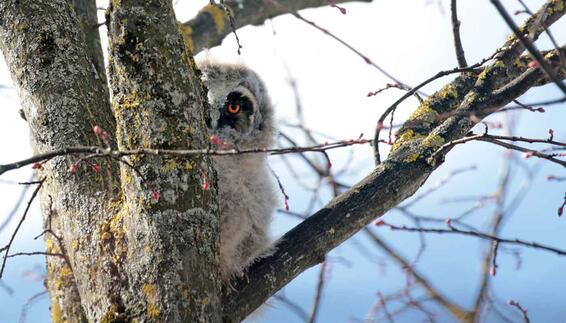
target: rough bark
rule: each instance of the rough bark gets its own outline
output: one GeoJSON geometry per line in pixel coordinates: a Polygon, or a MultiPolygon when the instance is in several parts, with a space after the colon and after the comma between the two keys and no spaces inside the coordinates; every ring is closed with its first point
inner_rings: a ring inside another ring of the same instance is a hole
{"type": "MultiPolygon", "coordinates": [[[[44,216],[55,234],[46,233],[47,252],[65,252],[68,262],[53,256],[49,258],[47,283],[51,298],[52,320],[104,322],[119,320],[158,321],[218,321],[219,307],[217,270],[217,214],[214,174],[206,158],[182,161],[172,158],[130,158],[128,163],[139,169],[135,172],[123,164],[118,177],[116,161],[101,160],[82,162],[76,175],[68,171],[69,165],[77,160],[72,157],[59,157],[45,164],[39,175],[46,178],[42,200],[44,216]],[[201,174],[209,174],[211,189],[205,192],[201,187],[201,174]],[[89,166],[92,161],[101,164],[101,172],[92,172],[89,166]],[[151,191],[159,191],[162,197],[157,201],[151,198],[151,191]]],[[[34,151],[38,153],[70,146],[104,144],[91,132],[94,125],[100,126],[112,135],[116,127],[101,71],[100,54],[96,37],[88,34],[90,11],[86,8],[82,26],[77,15],[82,7],[73,8],[67,0],[33,1],[7,1],[0,2],[0,45],[19,93],[24,111],[30,126],[34,151]]],[[[203,91],[191,59],[185,50],[170,3],[146,2],[141,6],[128,2],[114,1],[109,13],[113,57],[111,62],[114,108],[118,121],[118,148],[138,146],[157,148],[203,147],[205,139],[203,91]]]]}
{"type": "MultiPolygon", "coordinates": [[[[96,76],[103,84],[105,89],[108,91],[106,84],[106,73],[99,31],[99,24],[97,18],[97,11],[96,0],[69,0],[78,16],[87,47],[86,47],[88,56],[92,63],[93,67],[96,71],[96,76]]],[[[109,129],[113,133],[115,129],[109,129]]]]}
{"type": "MultiPolygon", "coordinates": [[[[123,205],[118,214],[122,221],[121,232],[127,252],[119,262],[119,272],[126,276],[123,289],[138,291],[128,296],[127,309],[147,310],[147,316],[138,312],[132,317],[144,317],[152,320],[178,322],[217,321],[219,316],[218,245],[218,232],[216,190],[203,190],[201,182],[205,175],[213,181],[215,177],[208,158],[200,157],[186,160],[157,156],[135,156],[128,159],[130,165],[121,165],[123,205]],[[150,190],[160,192],[162,198],[157,202],[152,200],[150,190]]],[[[117,122],[117,143],[119,150],[137,147],[178,149],[187,148],[203,148],[207,146],[204,111],[206,97],[194,64],[180,34],[170,1],[127,1],[112,1],[106,15],[109,32],[110,63],[109,68],[114,110],[117,122]]]]}
{"type": "MultiPolygon", "coordinates": [[[[78,27],[78,19],[67,1],[1,1],[0,6],[0,44],[19,94],[23,109],[30,126],[33,150],[38,153],[81,143],[100,144],[91,133],[93,124],[98,124],[107,129],[114,129],[114,122],[108,103],[108,97],[103,84],[97,80],[96,73],[84,48],[84,38],[78,27]]],[[[84,173],[80,178],[67,172],[70,158],[58,158],[43,168],[39,175],[47,178],[43,191],[42,204],[45,217],[51,214],[53,230],[60,233],[64,245],[60,246],[52,236],[46,234],[46,250],[55,253],[61,248],[73,251],[72,245],[78,245],[81,239],[88,239],[96,227],[97,213],[91,211],[104,208],[102,196],[116,189],[117,183],[111,167],[102,162],[105,174],[84,173]],[[52,212],[49,206],[48,195],[53,199],[52,212]]],[[[52,320],[57,321],[64,319],[81,321],[85,319],[75,284],[76,271],[59,258],[49,258],[47,284],[51,294],[52,320]]],[[[88,252],[75,252],[69,255],[71,264],[83,258],[88,258],[88,252]]]]}

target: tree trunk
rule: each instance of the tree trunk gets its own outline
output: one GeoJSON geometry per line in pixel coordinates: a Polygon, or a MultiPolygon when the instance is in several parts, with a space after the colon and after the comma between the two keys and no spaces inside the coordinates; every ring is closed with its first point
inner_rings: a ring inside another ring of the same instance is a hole
{"type": "MultiPolygon", "coordinates": [[[[48,252],[63,253],[66,257],[49,257],[47,285],[51,296],[52,320],[104,322],[123,320],[178,322],[218,321],[220,316],[219,285],[217,269],[218,231],[215,175],[208,158],[200,157],[187,160],[164,157],[132,157],[122,160],[96,160],[59,157],[43,165],[38,177],[45,179],[42,195],[42,207],[46,225],[46,246],[48,252]],[[210,190],[203,190],[202,179],[211,180],[210,190]],[[79,167],[76,173],[68,169],[73,163],[79,167]]],[[[34,152],[39,153],[63,147],[86,145],[105,145],[93,132],[93,126],[98,125],[109,133],[110,144],[119,148],[202,148],[206,146],[206,130],[204,121],[205,95],[192,58],[185,49],[170,2],[154,1],[113,1],[107,13],[111,54],[110,71],[113,105],[110,109],[97,40],[89,21],[93,16],[94,2],[75,1],[75,8],[66,0],[32,1],[7,0],[0,2],[0,45],[19,93],[24,111],[30,126],[34,152]]]]}

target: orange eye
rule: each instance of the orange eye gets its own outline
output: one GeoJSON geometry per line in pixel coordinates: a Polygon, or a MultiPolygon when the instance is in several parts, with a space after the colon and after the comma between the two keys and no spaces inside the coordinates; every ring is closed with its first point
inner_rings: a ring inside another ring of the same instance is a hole
{"type": "Polygon", "coordinates": [[[232,114],[236,114],[236,113],[240,112],[241,108],[240,104],[229,104],[227,107],[227,111],[232,114]]]}

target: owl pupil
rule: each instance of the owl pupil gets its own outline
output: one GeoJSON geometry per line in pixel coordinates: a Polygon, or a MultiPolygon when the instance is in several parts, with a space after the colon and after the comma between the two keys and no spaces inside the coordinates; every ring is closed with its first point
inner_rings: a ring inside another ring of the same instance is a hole
{"type": "Polygon", "coordinates": [[[238,129],[238,127],[247,127],[248,122],[249,122],[248,118],[253,114],[253,104],[251,100],[245,95],[238,91],[234,91],[229,93],[224,104],[223,110],[218,122],[217,128],[229,127],[230,128],[238,129]]]}
{"type": "Polygon", "coordinates": [[[229,93],[225,104],[226,110],[230,113],[234,114],[242,111],[249,116],[253,113],[253,108],[251,100],[246,96],[240,92],[236,91],[229,93]]]}

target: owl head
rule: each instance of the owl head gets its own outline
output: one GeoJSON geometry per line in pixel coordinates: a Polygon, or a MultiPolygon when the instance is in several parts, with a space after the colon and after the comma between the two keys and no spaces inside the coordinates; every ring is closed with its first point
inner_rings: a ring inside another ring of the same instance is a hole
{"type": "Polygon", "coordinates": [[[198,63],[203,75],[203,80],[208,89],[208,98],[210,105],[210,109],[207,120],[207,125],[209,129],[209,134],[218,136],[225,142],[240,148],[263,148],[271,145],[274,137],[273,114],[272,105],[264,84],[256,73],[242,65],[217,63],[212,61],[204,61],[198,63]]]}

